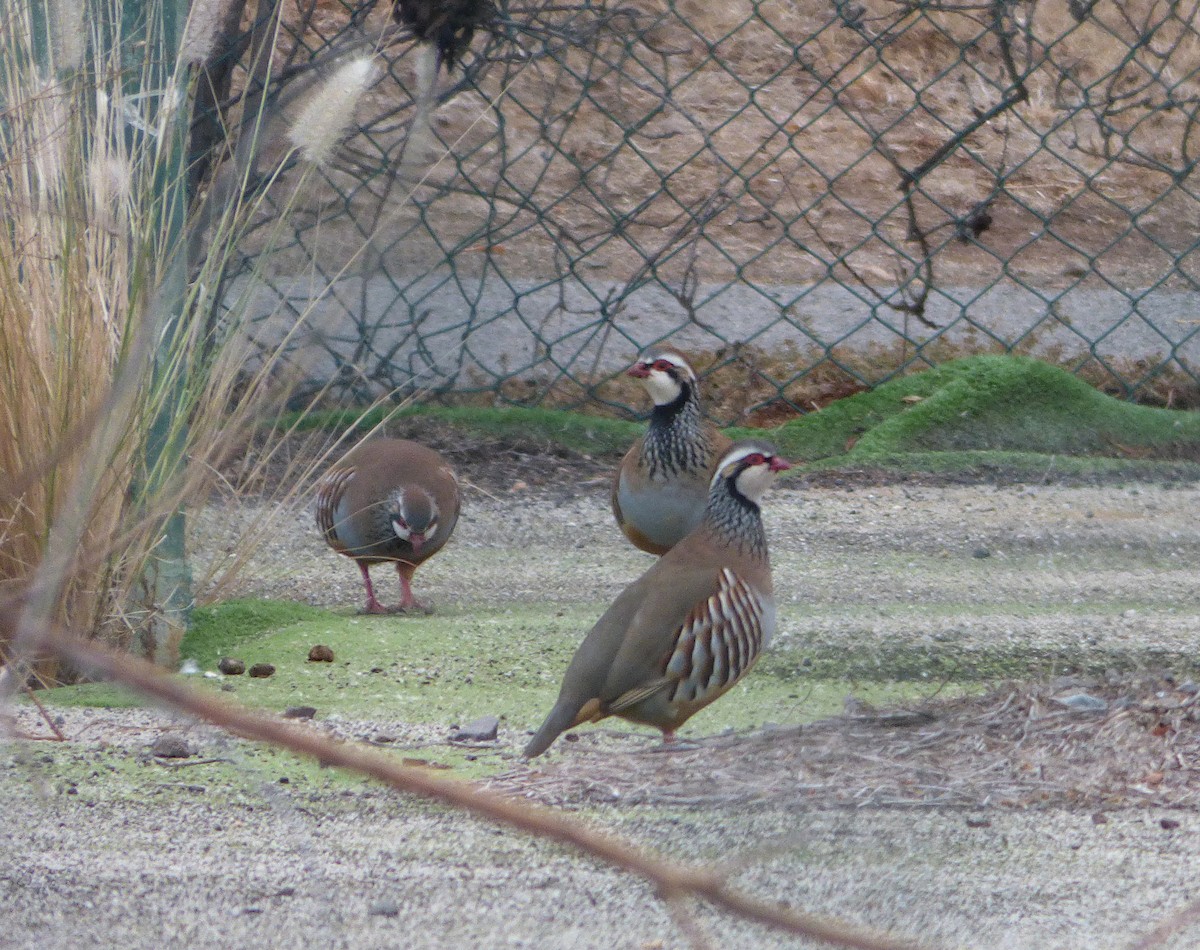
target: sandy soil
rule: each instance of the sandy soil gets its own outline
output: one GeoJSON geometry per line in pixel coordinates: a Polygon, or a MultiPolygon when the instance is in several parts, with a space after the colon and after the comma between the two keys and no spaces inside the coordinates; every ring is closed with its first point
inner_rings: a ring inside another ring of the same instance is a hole
{"type": "MultiPolygon", "coordinates": [[[[1049,657],[1107,651],[1143,672],[1047,681],[1040,701],[995,699],[906,731],[870,727],[870,709],[810,728],[709,740],[676,761],[646,752],[646,742],[593,731],[535,770],[520,767],[492,784],[575,810],[588,820],[681,859],[724,861],[738,882],[757,895],[919,938],[931,946],[1034,948],[1118,947],[1198,895],[1187,865],[1200,840],[1193,790],[1197,748],[1184,675],[1163,679],[1159,667],[1184,668],[1197,647],[1198,488],[1142,485],[1100,487],[880,484],[852,481],[777,489],[767,511],[783,618],[781,638],[858,652],[901,644],[964,652],[1045,649],[1049,657]],[[1088,691],[1110,705],[1100,718],[1053,707],[1053,696],[1088,691]],[[772,794],[733,794],[757,783],[772,794]]],[[[0,844],[0,911],[7,947],[487,946],[660,948],[687,945],[667,911],[642,884],[590,861],[377,789],[326,789],[280,781],[279,767],[255,765],[243,788],[214,787],[199,768],[169,769],[148,759],[150,741],[179,722],[146,710],[68,710],[62,721],[70,743],[15,742],[0,750],[6,833],[0,844]],[[94,776],[62,780],[114,744],[147,761],[144,794],[114,797],[94,776]]],[[[559,603],[591,603],[608,597],[645,562],[613,537],[600,478],[519,487],[480,475],[451,550],[422,569],[423,588],[435,602],[492,605],[535,597],[559,603]],[[539,539],[512,557],[513,536],[539,539]]],[[[357,577],[310,536],[307,512],[296,512],[263,548],[242,591],[348,606],[359,598],[357,577]]],[[[754,926],[689,908],[716,946],[789,946],[754,926]]],[[[212,509],[196,519],[197,540],[219,552],[243,512],[212,509]]],[[[197,726],[189,733],[202,754],[233,755],[240,744],[197,726]]],[[[21,726],[44,732],[32,710],[20,711],[21,726]]],[[[1164,946],[1194,947],[1195,930],[1164,946]]]]}

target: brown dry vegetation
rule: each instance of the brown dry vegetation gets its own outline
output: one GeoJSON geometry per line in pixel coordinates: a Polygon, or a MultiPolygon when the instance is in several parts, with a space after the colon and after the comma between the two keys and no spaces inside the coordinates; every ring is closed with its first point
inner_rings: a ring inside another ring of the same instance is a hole
{"type": "MultiPolygon", "coordinates": [[[[311,348],[355,379],[338,398],[416,389],[426,360],[455,365],[454,386],[524,404],[603,405],[614,401],[598,356],[635,351],[646,336],[673,333],[702,339],[702,356],[740,340],[739,360],[756,345],[726,290],[756,292],[794,346],[750,386],[755,398],[732,400],[723,419],[773,417],[954,356],[1008,349],[1051,357],[1108,389],[1161,404],[1193,405],[1195,390],[1186,314],[1144,314],[1142,293],[1190,288],[1196,275],[1193,129],[1200,96],[1197,8],[1152,0],[1079,4],[1047,0],[1014,4],[870,2],[605,3],[585,6],[509,5],[499,27],[477,37],[463,73],[443,74],[430,137],[413,147],[422,184],[403,180],[401,159],[414,110],[412,39],[392,29],[386,4],[289,0],[273,64],[282,77],[314,58],[318,68],[287,83],[299,89],[332,69],[343,51],[377,49],[387,73],[357,108],[358,133],[346,141],[336,164],[305,183],[292,243],[263,266],[286,298],[297,275],[314,275],[317,291],[342,276],[388,277],[393,285],[370,300],[335,290],[346,326],[331,343],[314,327],[311,348]],[[453,350],[498,311],[521,338],[503,366],[453,350]],[[1131,319],[1073,337],[1069,322],[1093,292],[1107,294],[1131,319]],[[639,327],[637,293],[665,291],[663,325],[639,327]],[[462,301],[428,295],[442,281],[461,280],[462,301]],[[846,335],[825,326],[831,308],[845,308],[846,335]],[[544,281],[559,303],[528,288],[544,281]],[[368,12],[350,28],[351,10],[368,12]]],[[[263,164],[278,156],[300,97],[287,93],[275,101],[263,164]]],[[[276,211],[267,201],[262,234],[276,211]]]]}
{"type": "Polygon", "coordinates": [[[981,697],[926,701],[905,709],[851,708],[845,715],[806,725],[707,738],[671,754],[643,748],[615,752],[611,729],[578,732],[572,756],[532,769],[522,768],[495,779],[491,785],[510,794],[561,806],[616,802],[631,805],[702,807],[771,804],[800,808],[865,807],[1021,808],[1055,806],[1097,809],[1143,807],[1194,809],[1200,800],[1195,781],[1197,755],[1200,751],[1200,715],[1194,683],[1181,684],[1168,677],[1112,677],[1106,684],[1074,677],[1038,685],[1011,682],[981,697]],[[1072,709],[1069,702],[1082,695],[1100,701],[1100,712],[1072,709]],[[696,774],[707,776],[703,788],[696,787],[696,774]]]}
{"type": "MultiPolygon", "coordinates": [[[[911,239],[897,167],[912,171],[1016,88],[1003,63],[1007,44],[1027,96],[965,137],[914,189],[918,224],[927,232],[943,280],[977,282],[1006,272],[1062,287],[1094,264],[1108,279],[1148,279],[1170,270],[1173,255],[1187,255],[1194,231],[1195,198],[1183,179],[1193,158],[1190,135],[1199,86],[1200,40],[1193,10],[1159,0],[1096,4],[1079,21],[1065,3],[1019,3],[1005,22],[1006,43],[985,4],[920,4],[872,0],[849,9],[847,21],[829,3],[643,3],[598,6],[592,21],[575,12],[544,14],[535,6],[510,11],[513,20],[571,27],[580,43],[548,55],[527,39],[522,42],[534,55],[518,62],[496,62],[475,75],[478,91],[468,88],[436,113],[435,130],[456,160],[433,169],[430,181],[455,192],[460,169],[471,178],[465,193],[442,195],[438,232],[467,251],[455,264],[470,269],[486,252],[502,257],[505,272],[544,276],[556,253],[586,256],[587,267],[628,274],[663,244],[710,197],[720,206],[704,230],[706,240],[656,267],[654,274],[679,279],[691,267],[710,280],[798,281],[827,277],[831,266],[853,283],[849,264],[866,282],[888,285],[923,257],[911,239]],[[991,196],[994,224],[974,242],[957,242],[955,224],[991,196]],[[483,218],[495,223],[491,244],[471,247],[483,218]]],[[[387,48],[393,72],[362,111],[365,152],[395,153],[405,125],[385,115],[408,101],[405,42],[387,48]]],[[[302,42],[317,49],[348,16],[338,0],[322,0],[302,42]]],[[[404,259],[411,267],[440,260],[440,251],[405,246],[404,259]]],[[[502,60],[512,46],[493,44],[483,54],[502,60]]],[[[301,20],[296,4],[285,15],[301,20]]]]}

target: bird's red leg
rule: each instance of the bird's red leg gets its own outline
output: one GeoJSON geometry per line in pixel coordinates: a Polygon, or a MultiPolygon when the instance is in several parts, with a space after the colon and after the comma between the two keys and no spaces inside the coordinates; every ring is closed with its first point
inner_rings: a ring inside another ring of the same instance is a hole
{"type": "Polygon", "coordinates": [[[413,564],[403,561],[397,561],[396,565],[402,593],[401,600],[395,609],[401,613],[413,609],[428,611],[426,607],[415,599],[411,587],[411,579],[416,568],[413,564]]]}
{"type": "Polygon", "coordinates": [[[377,599],[374,591],[367,564],[362,561],[357,561],[358,565],[363,578],[367,593],[367,601],[363,613],[368,614],[381,614],[388,613],[386,609],[377,599]]]}
{"type": "Polygon", "coordinates": [[[669,728],[662,728],[662,745],[653,748],[647,751],[654,753],[671,753],[687,751],[696,748],[696,743],[690,740],[682,740],[678,738],[674,730],[669,728]]]}

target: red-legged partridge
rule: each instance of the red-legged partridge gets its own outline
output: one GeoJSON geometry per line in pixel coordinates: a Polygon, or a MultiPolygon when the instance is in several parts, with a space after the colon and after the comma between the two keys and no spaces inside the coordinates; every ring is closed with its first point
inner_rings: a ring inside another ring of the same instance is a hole
{"type": "Polygon", "coordinates": [[[541,754],[564,730],[613,715],[662,729],[666,743],[688,718],[723,694],[751,669],[775,631],[776,612],[767,547],[758,501],[779,472],[791,467],[767,441],[747,440],[733,444],[720,460],[712,482],[702,523],[619,596],[587,635],[568,666],[556,705],[523,753],[529,758],[541,754]]]}
{"type": "Polygon", "coordinates": [[[334,550],[357,561],[367,591],[366,614],[389,613],[376,598],[369,572],[369,566],[386,561],[396,565],[403,596],[395,610],[424,609],[412,594],[411,579],[416,568],[443,547],[452,534],[460,512],[460,494],[455,474],[441,455],[428,448],[408,440],[376,438],[361,443],[321,478],[317,490],[316,520],[326,540],[334,550]]]}
{"type": "Polygon", "coordinates": [[[644,354],[627,373],[642,381],[655,403],[646,434],[637,440],[623,459],[613,480],[612,509],[623,534],[637,547],[652,554],[664,554],[699,525],[704,516],[711,479],[717,462],[729,446],[731,441],[704,418],[698,395],[698,379],[685,358],[675,350],[659,347],[644,354]]]}

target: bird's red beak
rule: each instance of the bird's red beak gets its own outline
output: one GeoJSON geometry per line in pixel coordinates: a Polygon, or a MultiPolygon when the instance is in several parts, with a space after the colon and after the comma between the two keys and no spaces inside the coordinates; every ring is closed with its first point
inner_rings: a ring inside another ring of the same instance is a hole
{"type": "Polygon", "coordinates": [[[772,456],[769,468],[771,472],[778,472],[790,469],[793,465],[785,459],[779,456],[772,456]]]}
{"type": "Polygon", "coordinates": [[[426,539],[424,534],[420,533],[412,533],[408,539],[414,554],[418,554],[426,539]]]}
{"type": "Polygon", "coordinates": [[[637,362],[627,372],[628,376],[640,379],[647,378],[650,374],[649,366],[643,362],[637,362]]]}

